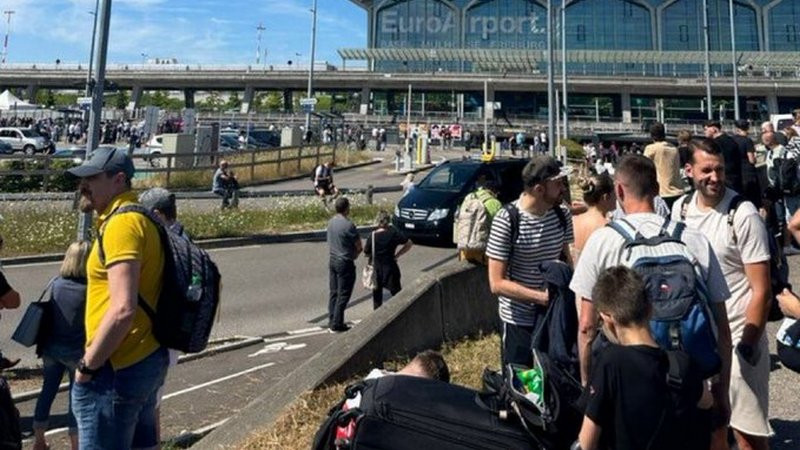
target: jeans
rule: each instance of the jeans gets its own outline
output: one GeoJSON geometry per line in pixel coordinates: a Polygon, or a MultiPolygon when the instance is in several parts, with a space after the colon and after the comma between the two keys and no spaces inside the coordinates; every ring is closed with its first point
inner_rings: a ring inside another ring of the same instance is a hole
{"type": "Polygon", "coordinates": [[[168,352],[163,346],[141,361],[127,368],[115,370],[107,362],[88,383],[75,383],[72,392],[72,407],[77,421],[79,432],[79,445],[81,450],[125,450],[133,448],[153,448],[158,447],[155,409],[158,388],[163,384],[168,364],[168,352]]]}
{"type": "Polygon", "coordinates": [[[356,278],[356,273],[355,266],[353,261],[336,258],[330,258],[329,269],[329,288],[330,290],[328,308],[329,314],[329,326],[332,328],[341,328],[344,324],[344,313],[352,293],[356,278]]]}
{"type": "MultiPolygon", "coordinates": [[[[45,355],[43,357],[43,382],[41,392],[37,400],[35,408],[33,424],[33,429],[47,429],[49,425],[50,410],[53,402],[58,392],[59,386],[65,370],[69,377],[70,389],[69,391],[71,396],[74,379],[74,371],[77,366],[78,361],[74,360],[59,358],[55,358],[45,355]]],[[[77,434],[77,425],[75,417],[72,410],[71,400],[68,405],[68,425],[70,434],[77,434]]]]}
{"type": "Polygon", "coordinates": [[[239,190],[228,187],[225,188],[220,190],[214,190],[213,193],[222,197],[222,208],[224,209],[230,207],[234,208],[238,207],[239,199],[239,190]]]}

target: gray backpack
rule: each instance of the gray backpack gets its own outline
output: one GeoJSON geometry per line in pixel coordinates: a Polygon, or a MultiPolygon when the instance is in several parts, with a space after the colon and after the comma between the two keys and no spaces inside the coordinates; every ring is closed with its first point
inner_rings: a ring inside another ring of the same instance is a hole
{"type": "Polygon", "coordinates": [[[477,250],[484,251],[487,245],[491,224],[491,219],[486,209],[485,202],[491,198],[488,193],[484,196],[480,196],[476,191],[466,196],[456,213],[454,224],[454,242],[459,250],[477,250]]]}

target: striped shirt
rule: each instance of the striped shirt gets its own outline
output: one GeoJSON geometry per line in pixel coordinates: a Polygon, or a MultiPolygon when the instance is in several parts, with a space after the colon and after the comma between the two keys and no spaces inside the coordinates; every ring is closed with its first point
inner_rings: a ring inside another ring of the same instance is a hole
{"type": "MultiPolygon", "coordinates": [[[[503,209],[496,215],[492,223],[486,254],[490,258],[508,263],[507,275],[509,279],[529,288],[536,289],[544,289],[544,280],[539,269],[540,264],[547,261],[558,260],[565,243],[570,243],[574,241],[572,217],[568,209],[562,206],[566,220],[566,227],[562,226],[555,211],[549,210],[544,216],[537,216],[520,209],[519,229],[515,242],[511,242],[512,234],[511,223],[508,211],[503,209]]],[[[532,303],[519,301],[499,295],[499,314],[502,321],[513,325],[533,327],[538,314],[541,309],[532,303]]],[[[519,200],[513,203],[519,208],[519,200]]]]}

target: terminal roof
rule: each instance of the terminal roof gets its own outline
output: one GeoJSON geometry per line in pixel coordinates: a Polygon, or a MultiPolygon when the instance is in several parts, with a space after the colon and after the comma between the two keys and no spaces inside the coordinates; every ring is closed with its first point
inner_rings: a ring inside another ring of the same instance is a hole
{"type": "MultiPolygon", "coordinates": [[[[440,48],[434,49],[408,48],[373,48],[367,49],[346,48],[337,50],[342,60],[366,60],[414,62],[421,61],[462,61],[472,63],[477,70],[523,70],[534,71],[543,70],[546,66],[546,52],[541,50],[489,49],[440,48]]],[[[567,62],[581,64],[658,64],[662,65],[685,64],[704,64],[705,56],[703,51],[603,50],[572,50],[567,52],[567,62]]],[[[774,69],[794,69],[800,66],[800,52],[737,52],[739,66],[752,66],[755,70],[767,66],[774,69]]],[[[713,50],[710,54],[711,64],[730,64],[731,52],[713,50]]],[[[560,52],[556,52],[556,60],[560,61],[560,52]]]]}

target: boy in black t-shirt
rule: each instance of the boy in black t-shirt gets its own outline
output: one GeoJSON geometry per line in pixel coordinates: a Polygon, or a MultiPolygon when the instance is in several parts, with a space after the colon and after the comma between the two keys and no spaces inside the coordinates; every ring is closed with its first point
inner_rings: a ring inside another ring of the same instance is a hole
{"type": "Polygon", "coordinates": [[[680,379],[667,381],[671,367],[667,353],[660,349],[650,333],[649,324],[651,309],[641,277],[631,269],[621,266],[610,268],[600,275],[592,292],[593,300],[602,320],[604,334],[613,343],[603,350],[593,366],[588,390],[589,398],[581,431],[573,449],[592,450],[596,449],[641,450],[707,448],[710,428],[699,425],[699,408],[710,408],[712,399],[703,387],[701,375],[692,367],[686,354],[676,352],[672,371],[680,379]]]}

